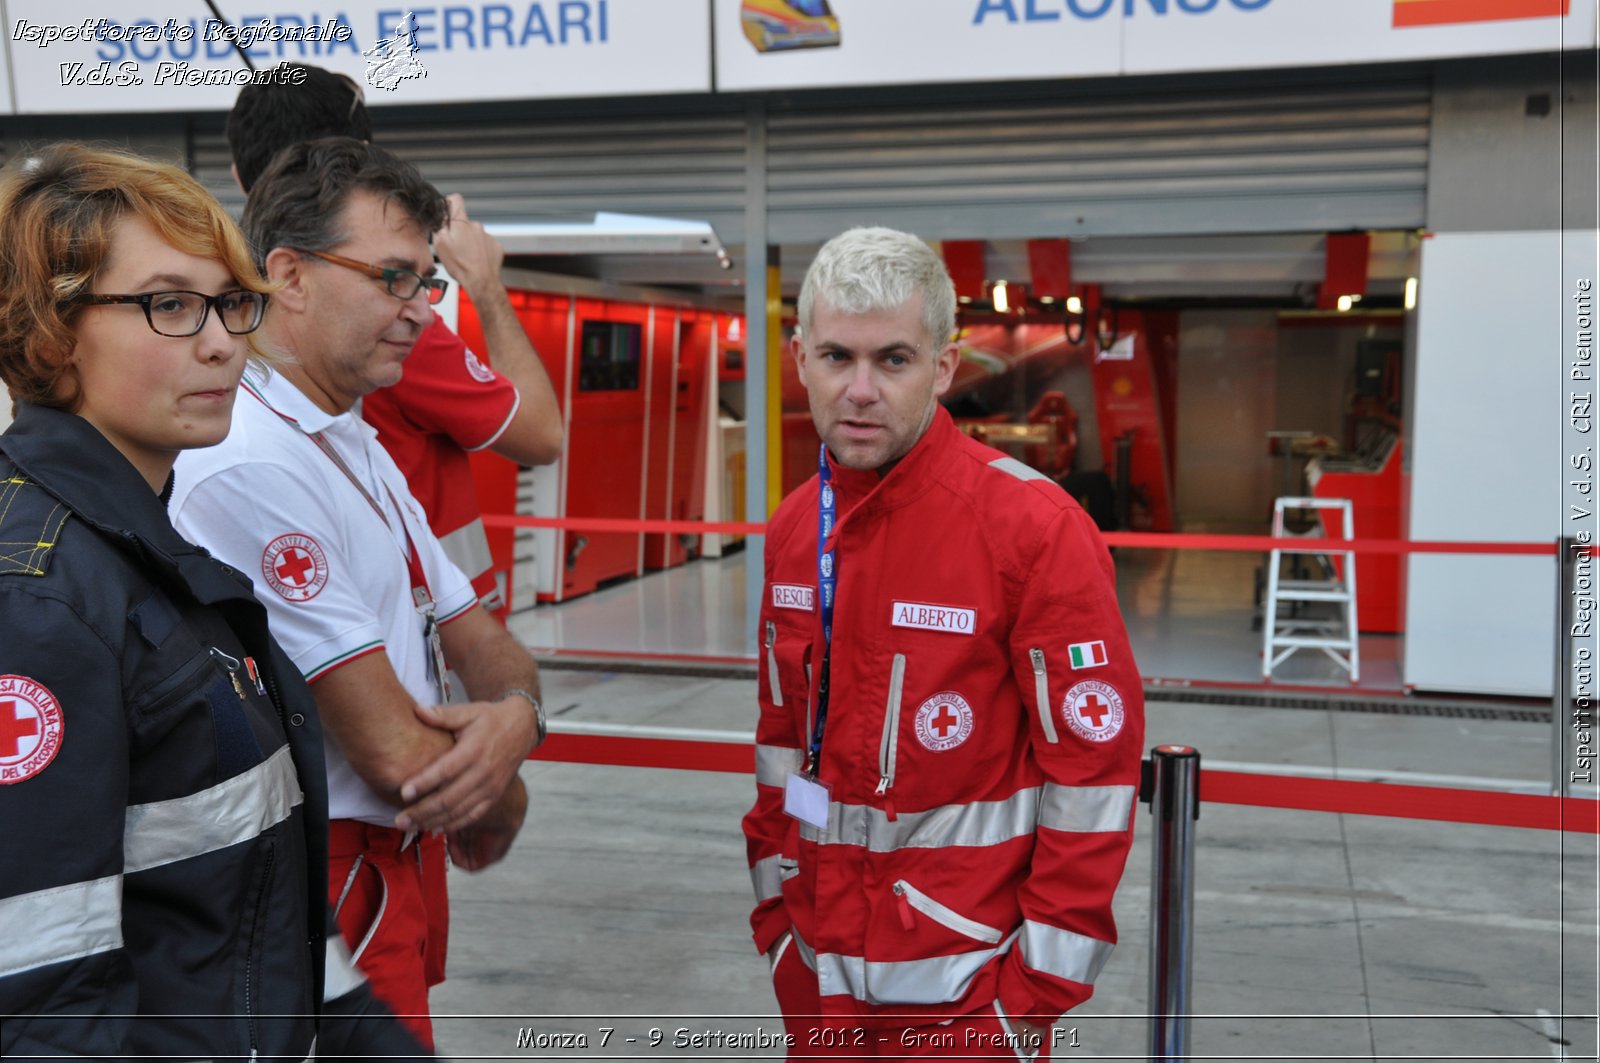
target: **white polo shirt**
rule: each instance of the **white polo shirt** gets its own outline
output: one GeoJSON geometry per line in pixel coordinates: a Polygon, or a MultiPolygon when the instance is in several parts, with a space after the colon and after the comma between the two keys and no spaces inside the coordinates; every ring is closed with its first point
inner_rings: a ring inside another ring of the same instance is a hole
{"type": "MultiPolygon", "coordinates": [[[[271,632],[310,682],[357,658],[384,649],[403,687],[421,704],[438,704],[439,695],[428,673],[429,651],[413,597],[406,551],[406,530],[416,549],[441,622],[459,617],[477,601],[469,580],[444,553],[395,464],[355,409],[336,416],[324,412],[284,377],[251,368],[240,389],[228,438],[218,446],[183,452],[177,461],[170,513],[178,532],[249,575],[269,614],[271,632]],[[348,475],[310,437],[319,432],[386,515],[382,519],[348,475]]],[[[324,730],[331,816],[390,825],[397,810],[369,789],[324,730]]]]}

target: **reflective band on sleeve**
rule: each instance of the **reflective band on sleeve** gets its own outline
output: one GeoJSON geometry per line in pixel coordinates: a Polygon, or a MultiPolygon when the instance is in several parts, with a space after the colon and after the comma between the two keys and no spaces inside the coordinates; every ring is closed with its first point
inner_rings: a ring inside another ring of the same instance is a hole
{"type": "Polygon", "coordinates": [[[325,943],[325,957],[323,1003],[329,1003],[357,990],[366,983],[366,979],[355,966],[348,949],[339,932],[335,928],[325,943]]]}
{"type": "Polygon", "coordinates": [[[0,952],[0,977],[120,948],[123,943],[121,932],[121,876],[110,876],[96,880],[0,899],[0,926],[7,927],[6,945],[0,952]]]}
{"type": "Polygon", "coordinates": [[[946,805],[920,812],[898,812],[896,820],[889,820],[884,810],[875,807],[832,802],[826,830],[801,821],[801,839],[820,845],[865,845],[868,851],[884,853],[907,848],[937,849],[955,846],[974,847],[992,846],[1033,834],[1038,818],[1039,790],[1030,786],[1001,801],[946,805]]]}
{"type": "Polygon", "coordinates": [[[756,780],[758,784],[781,788],[785,786],[788,774],[800,771],[803,763],[803,750],[796,748],[759,744],[756,747],[756,780]]]}
{"type": "Polygon", "coordinates": [[[1011,457],[1003,457],[989,462],[989,467],[1002,471],[1023,481],[1034,480],[1051,480],[1049,476],[1011,457]]]}
{"type": "Polygon", "coordinates": [[[289,747],[285,745],[262,763],[215,786],[181,798],[132,806],[127,811],[124,841],[125,874],[131,874],[213,852],[249,840],[288,817],[303,799],[289,747]]]}
{"type": "Polygon", "coordinates": [[[1130,828],[1135,792],[1134,786],[1089,786],[1075,787],[1046,783],[1043,788],[1039,825],[1066,832],[1099,832],[1124,831],[1130,828]]]}
{"type": "Polygon", "coordinates": [[[863,957],[828,953],[817,954],[798,934],[794,935],[794,946],[807,966],[816,973],[820,996],[847,995],[869,1004],[936,1004],[953,1002],[965,996],[974,977],[990,962],[1011,949],[1020,931],[1015,931],[996,947],[955,954],[904,961],[866,961],[863,957]]]}
{"type": "Polygon", "coordinates": [[[1022,930],[1021,957],[1026,967],[1067,980],[1092,985],[1115,947],[1112,943],[1026,919],[1022,930]]]}
{"type": "Polygon", "coordinates": [[[474,579],[491,568],[493,561],[482,518],[474,518],[471,522],[439,538],[439,542],[447,557],[457,565],[469,579],[474,579]]]}
{"type": "Polygon", "coordinates": [[[758,903],[780,896],[781,892],[782,875],[780,866],[781,856],[773,856],[759,860],[750,869],[751,878],[758,903]]]}

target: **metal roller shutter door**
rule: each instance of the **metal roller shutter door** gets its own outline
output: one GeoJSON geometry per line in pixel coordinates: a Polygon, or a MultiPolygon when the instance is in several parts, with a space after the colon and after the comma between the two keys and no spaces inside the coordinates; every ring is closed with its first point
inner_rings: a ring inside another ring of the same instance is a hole
{"type": "Polygon", "coordinates": [[[819,106],[799,98],[773,103],[768,120],[768,196],[771,238],[774,243],[816,243],[848,224],[885,224],[915,231],[926,238],[1127,235],[1321,231],[1351,228],[1415,228],[1424,223],[1432,85],[1426,74],[1359,80],[1346,73],[1318,80],[1250,78],[1226,87],[1139,83],[1091,87],[1063,83],[1003,99],[991,88],[977,101],[941,95],[890,104],[819,106]]]}
{"type": "MultiPolygon", "coordinates": [[[[693,218],[711,222],[726,242],[739,241],[743,231],[746,164],[746,118],[742,103],[711,110],[701,100],[684,103],[675,110],[636,109],[636,103],[603,105],[589,101],[562,106],[559,113],[549,107],[412,111],[404,116],[373,109],[374,141],[414,164],[442,191],[463,193],[478,220],[587,219],[595,210],[693,218]]],[[[220,120],[195,128],[191,145],[192,170],[236,214],[244,199],[232,183],[228,151],[220,120]]]]}

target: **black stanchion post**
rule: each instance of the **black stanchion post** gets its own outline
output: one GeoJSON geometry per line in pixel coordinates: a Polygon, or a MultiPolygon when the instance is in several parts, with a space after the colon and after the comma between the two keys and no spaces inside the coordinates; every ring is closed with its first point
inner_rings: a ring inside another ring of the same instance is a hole
{"type": "Polygon", "coordinates": [[[1190,746],[1165,745],[1155,747],[1144,765],[1140,799],[1150,804],[1154,824],[1152,863],[1151,938],[1149,965],[1150,1059],[1159,1063],[1183,1063],[1188,1057],[1192,942],[1194,824],[1199,815],[1200,753],[1190,746]]]}

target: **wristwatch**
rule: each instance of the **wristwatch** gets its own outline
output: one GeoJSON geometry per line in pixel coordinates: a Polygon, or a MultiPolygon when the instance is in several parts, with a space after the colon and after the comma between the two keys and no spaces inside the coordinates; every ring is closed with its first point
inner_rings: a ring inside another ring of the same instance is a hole
{"type": "Polygon", "coordinates": [[[522,697],[530,703],[534,710],[536,721],[537,737],[534,749],[543,744],[548,734],[548,726],[545,711],[540,700],[530,692],[522,688],[514,687],[504,690],[497,700],[501,700],[514,695],[522,697]]]}

